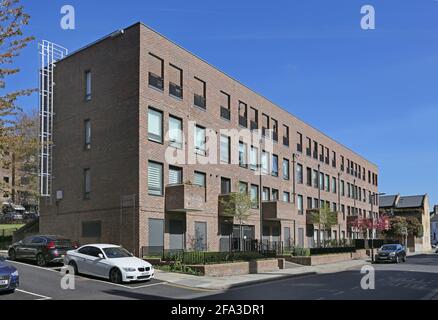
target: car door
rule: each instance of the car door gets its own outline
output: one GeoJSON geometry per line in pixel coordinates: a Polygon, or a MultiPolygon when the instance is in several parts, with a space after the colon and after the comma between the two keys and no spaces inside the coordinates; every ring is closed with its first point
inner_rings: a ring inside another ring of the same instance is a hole
{"type": "Polygon", "coordinates": [[[27,247],[27,254],[29,259],[33,259],[36,260],[36,257],[39,252],[41,252],[42,247],[45,245],[46,245],[47,241],[45,238],[41,237],[35,237],[33,238],[32,238],[31,242],[27,247]]]}
{"type": "Polygon", "coordinates": [[[72,254],[71,260],[73,260],[76,264],[80,273],[87,274],[90,272],[87,268],[87,261],[89,257],[90,253],[90,246],[86,246],[81,248],[76,252],[72,254]]]}
{"type": "Polygon", "coordinates": [[[105,256],[100,248],[94,247],[90,247],[90,255],[86,262],[88,270],[90,270],[90,274],[99,277],[103,277],[107,278],[109,274],[109,267],[108,262],[105,256]],[[103,258],[102,258],[98,255],[102,255],[103,258]]]}
{"type": "Polygon", "coordinates": [[[29,250],[30,250],[31,243],[34,237],[27,237],[18,244],[15,248],[16,253],[16,257],[20,259],[28,259],[30,256],[29,250]]]}

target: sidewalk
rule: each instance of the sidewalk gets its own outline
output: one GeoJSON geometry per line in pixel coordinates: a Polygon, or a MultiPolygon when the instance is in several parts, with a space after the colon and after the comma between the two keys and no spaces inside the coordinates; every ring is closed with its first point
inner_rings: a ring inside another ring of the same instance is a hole
{"type": "Polygon", "coordinates": [[[225,277],[214,277],[198,276],[176,273],[171,273],[158,270],[155,271],[155,279],[178,285],[199,289],[212,290],[224,290],[235,287],[256,283],[281,279],[310,275],[329,273],[339,272],[369,264],[371,262],[364,260],[352,260],[341,262],[317,266],[298,266],[294,268],[280,270],[271,272],[267,272],[260,274],[254,274],[240,275],[225,277]]]}

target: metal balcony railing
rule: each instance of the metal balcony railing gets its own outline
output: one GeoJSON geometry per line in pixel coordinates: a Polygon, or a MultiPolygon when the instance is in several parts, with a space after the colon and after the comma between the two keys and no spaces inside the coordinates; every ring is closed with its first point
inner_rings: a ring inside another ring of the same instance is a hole
{"type": "Polygon", "coordinates": [[[194,105],[201,108],[206,109],[206,98],[203,96],[196,94],[194,94],[194,105]]]}
{"type": "Polygon", "coordinates": [[[183,92],[182,87],[178,85],[171,82],[169,84],[169,93],[173,96],[180,98],[184,97],[183,96],[183,92]]]}
{"type": "Polygon", "coordinates": [[[220,116],[225,119],[230,120],[231,118],[231,113],[229,109],[225,107],[221,106],[220,109],[220,116]]]}
{"type": "Polygon", "coordinates": [[[151,72],[149,72],[149,85],[156,88],[160,90],[163,90],[164,88],[163,82],[163,78],[151,72]]]}

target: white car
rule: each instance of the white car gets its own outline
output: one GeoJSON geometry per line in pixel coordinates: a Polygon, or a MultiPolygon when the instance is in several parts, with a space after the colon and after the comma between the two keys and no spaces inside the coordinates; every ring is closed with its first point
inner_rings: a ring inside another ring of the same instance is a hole
{"type": "Polygon", "coordinates": [[[74,269],[75,274],[84,274],[107,279],[114,283],[118,283],[149,280],[154,278],[154,270],[151,264],[145,261],[135,257],[125,249],[119,246],[107,244],[94,244],[83,246],[76,250],[72,250],[67,252],[64,258],[64,264],[70,266],[74,269]]]}

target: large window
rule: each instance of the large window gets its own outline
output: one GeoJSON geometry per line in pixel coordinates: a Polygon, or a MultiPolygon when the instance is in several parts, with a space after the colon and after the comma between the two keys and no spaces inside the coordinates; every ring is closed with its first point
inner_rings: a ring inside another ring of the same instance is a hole
{"type": "Polygon", "coordinates": [[[303,137],[301,133],[299,132],[297,132],[297,151],[301,153],[303,150],[303,137]]]}
{"type": "Polygon", "coordinates": [[[270,189],[267,187],[263,187],[262,194],[262,201],[269,201],[270,199],[270,189]]]}
{"type": "Polygon", "coordinates": [[[318,172],[317,170],[313,170],[312,177],[313,182],[313,186],[314,188],[318,188],[319,185],[318,180],[318,172]]]}
{"type": "Polygon", "coordinates": [[[85,145],[85,149],[87,150],[91,149],[91,122],[90,120],[86,120],[84,121],[84,125],[85,145]]]}
{"type": "Polygon", "coordinates": [[[221,179],[221,194],[224,195],[229,194],[231,191],[231,179],[223,177],[221,179]]]}
{"type": "Polygon", "coordinates": [[[268,174],[269,172],[269,153],[265,151],[262,151],[261,156],[261,169],[263,174],[268,174]]]}
{"type": "Polygon", "coordinates": [[[289,138],[290,140],[289,133],[289,127],[285,125],[283,125],[283,145],[285,146],[289,146],[290,143],[289,138]]]}
{"type": "Polygon", "coordinates": [[[257,170],[258,164],[258,148],[251,146],[250,153],[250,169],[254,171],[257,170]]]}
{"type": "Polygon", "coordinates": [[[177,167],[173,166],[170,166],[169,169],[169,184],[182,184],[183,178],[183,172],[182,168],[177,167]]]}
{"type": "Polygon", "coordinates": [[[152,108],[149,108],[148,113],[148,139],[159,143],[163,143],[163,114],[162,112],[152,108]]]}
{"type": "Polygon", "coordinates": [[[290,169],[289,160],[287,159],[283,159],[283,166],[282,164],[283,172],[283,179],[288,180],[290,179],[290,169]]]}
{"type": "Polygon", "coordinates": [[[277,155],[273,155],[272,158],[272,176],[277,177],[278,177],[278,157],[277,155]]]}
{"type": "Polygon", "coordinates": [[[153,87],[157,89],[162,90],[164,89],[164,60],[150,53],[148,58],[149,70],[149,86],[153,87]]]}
{"type": "Polygon", "coordinates": [[[275,201],[279,200],[279,193],[278,189],[272,189],[272,200],[275,201]]]}
{"type": "Polygon", "coordinates": [[[148,166],[148,191],[149,195],[155,195],[159,196],[163,195],[163,164],[157,162],[149,161],[148,166]]]}
{"type": "Polygon", "coordinates": [[[321,171],[319,174],[319,186],[320,190],[324,190],[325,189],[324,186],[324,175],[321,171]]]}
{"type": "Polygon", "coordinates": [[[315,140],[313,143],[313,157],[314,159],[318,159],[318,144],[315,140]]]}
{"type": "Polygon", "coordinates": [[[222,91],[220,93],[220,114],[221,118],[228,120],[232,119],[231,118],[231,99],[230,95],[222,91]]]}
{"type": "Polygon", "coordinates": [[[298,213],[299,215],[303,215],[304,214],[303,197],[302,195],[298,195],[297,198],[297,203],[298,213]]]}
{"type": "Polygon", "coordinates": [[[90,70],[89,70],[85,72],[85,99],[86,101],[90,101],[92,96],[92,74],[90,70]]]}
{"type": "Polygon", "coordinates": [[[325,191],[330,192],[330,177],[329,175],[325,175],[325,191]]]}
{"type": "Polygon", "coordinates": [[[290,193],[288,192],[283,192],[283,202],[285,202],[289,203],[290,201],[290,193]]]}
{"type": "Polygon", "coordinates": [[[220,156],[221,162],[229,164],[230,162],[231,164],[231,154],[230,137],[222,135],[221,134],[220,141],[220,156]]]}
{"type": "Polygon", "coordinates": [[[307,186],[312,186],[312,169],[308,167],[306,169],[306,182],[307,186]]]}
{"type": "Polygon", "coordinates": [[[306,154],[306,155],[310,157],[312,152],[312,141],[311,139],[307,137],[306,140],[307,138],[306,154]]]}
{"type": "Polygon", "coordinates": [[[331,189],[333,193],[337,193],[337,179],[334,177],[332,177],[332,187],[331,189]]]}
{"type": "Polygon", "coordinates": [[[194,77],[194,88],[193,86],[194,93],[194,105],[203,109],[206,109],[206,83],[202,80],[198,78],[194,77]]]}
{"type": "Polygon", "coordinates": [[[270,127],[269,126],[269,116],[265,115],[267,114],[262,114],[262,135],[265,136],[269,136],[269,132],[268,131],[270,127]]]}
{"type": "Polygon", "coordinates": [[[257,185],[251,185],[250,197],[251,197],[252,204],[252,208],[256,209],[259,208],[259,190],[257,185]]]}
{"type": "Polygon", "coordinates": [[[169,116],[169,145],[176,148],[182,149],[183,145],[183,135],[182,120],[173,116],[169,116]]]}
{"type": "Polygon", "coordinates": [[[183,99],[183,73],[182,69],[179,68],[171,64],[170,63],[169,70],[169,94],[175,97],[183,99]]]}
{"type": "Polygon", "coordinates": [[[258,110],[255,110],[257,109],[251,107],[250,110],[250,129],[253,130],[257,130],[258,128],[258,110]]]}
{"type": "Polygon", "coordinates": [[[304,179],[303,176],[303,166],[301,164],[297,164],[296,172],[297,176],[297,183],[299,184],[303,184],[304,181],[302,180],[304,179]]]}
{"type": "Polygon", "coordinates": [[[248,166],[248,162],[247,153],[248,151],[247,146],[245,143],[241,142],[239,142],[239,166],[245,168],[249,167],[248,166]]]}
{"type": "Polygon", "coordinates": [[[278,121],[274,119],[270,119],[272,120],[272,139],[277,142],[278,140],[278,121]]]}
{"type": "Polygon", "coordinates": [[[195,142],[195,153],[201,155],[206,156],[206,130],[205,128],[198,125],[196,125],[195,128],[195,138],[194,136],[195,142]]]}
{"type": "Polygon", "coordinates": [[[248,124],[248,113],[247,104],[246,104],[243,102],[239,101],[239,125],[243,127],[247,128],[248,124]]]}
{"type": "Polygon", "coordinates": [[[91,189],[91,172],[89,168],[85,169],[84,170],[84,198],[86,199],[90,199],[91,189]]]}
{"type": "Polygon", "coordinates": [[[194,171],[194,184],[198,186],[204,187],[205,189],[206,185],[206,175],[205,173],[196,171],[195,173],[194,171]]]}
{"type": "Polygon", "coordinates": [[[341,181],[341,185],[340,183],[341,191],[341,196],[345,196],[345,183],[342,179],[341,181]]]}

